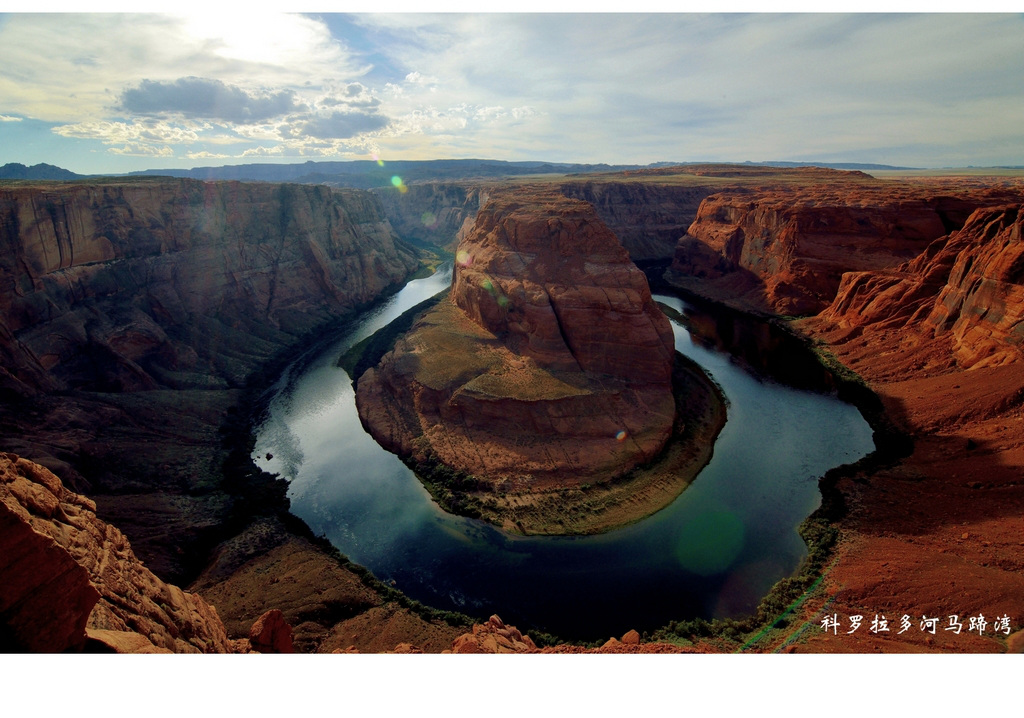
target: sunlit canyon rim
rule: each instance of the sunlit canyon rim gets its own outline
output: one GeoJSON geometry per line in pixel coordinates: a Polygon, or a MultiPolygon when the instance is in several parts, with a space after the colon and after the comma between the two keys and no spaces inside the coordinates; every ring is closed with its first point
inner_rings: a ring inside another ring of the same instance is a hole
{"type": "MultiPolygon", "coordinates": [[[[428,182],[371,192],[315,185],[146,179],[0,184],[0,307],[3,477],[0,634],[5,650],[230,651],[576,651],[565,642],[539,648],[529,634],[467,609],[477,624],[443,607],[426,608],[353,564],[289,511],[288,484],[253,464],[253,427],[269,415],[264,390],[294,377],[443,247],[454,252],[512,196],[543,226],[557,228],[557,206],[573,206],[617,240],[671,307],[674,291],[758,315],[763,339],[776,324],[818,351],[840,396],[854,400],[874,427],[877,451],[855,465],[827,472],[822,506],[812,517],[808,565],[785,569],[796,576],[771,595],[796,611],[779,621],[764,585],[744,606],[755,618],[706,631],[689,620],[702,611],[690,606],[637,634],[623,623],[605,651],[853,650],[997,652],[1015,648],[1024,607],[1021,553],[1024,448],[1020,180],[1010,178],[882,180],[833,170],[694,166],[564,178],[428,182]],[[829,615],[1012,616],[1007,632],[825,633],[816,626],[826,606],[829,615]]],[[[482,314],[475,326],[518,339],[519,357],[548,359],[555,337],[574,347],[571,330],[532,334],[535,323],[495,326],[482,314]]],[[[463,277],[478,294],[475,306],[519,291],[500,277],[490,287],[456,269],[455,303],[463,277]]],[[[740,329],[730,338],[705,330],[720,320],[691,312],[691,333],[712,343],[743,345],[740,329]]],[[[744,360],[771,376],[771,342],[762,342],[744,360]]],[[[692,516],[674,553],[693,561],[692,516]]],[[[605,615],[600,634],[579,636],[595,641],[620,623],[605,615]]],[[[661,512],[625,530],[638,532],[669,515],[661,512]]],[[[699,474],[681,500],[714,482],[699,474]]],[[[724,454],[731,418],[713,450],[724,454]]]]}

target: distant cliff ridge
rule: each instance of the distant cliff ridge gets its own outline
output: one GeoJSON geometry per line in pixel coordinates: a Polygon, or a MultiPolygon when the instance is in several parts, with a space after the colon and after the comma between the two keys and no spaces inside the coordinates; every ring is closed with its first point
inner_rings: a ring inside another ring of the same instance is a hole
{"type": "Polygon", "coordinates": [[[27,166],[20,163],[8,163],[0,167],[0,180],[59,180],[63,181],[80,179],[84,176],[56,166],[43,163],[31,166],[27,166]]]}
{"type": "Polygon", "coordinates": [[[602,181],[575,181],[562,183],[560,189],[565,196],[590,202],[604,223],[615,233],[634,261],[671,259],[678,241],[696,217],[701,202],[719,188],[711,184],[678,186],[651,183],[602,181]]]}

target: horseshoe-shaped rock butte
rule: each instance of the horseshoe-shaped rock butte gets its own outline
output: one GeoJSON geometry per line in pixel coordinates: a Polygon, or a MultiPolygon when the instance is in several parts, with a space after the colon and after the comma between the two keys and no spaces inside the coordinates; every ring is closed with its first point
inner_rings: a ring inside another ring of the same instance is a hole
{"type": "Polygon", "coordinates": [[[475,516],[497,510],[490,518],[507,528],[548,533],[577,532],[568,526],[539,528],[528,518],[541,497],[562,502],[656,460],[677,427],[677,399],[673,394],[675,353],[672,326],[653,300],[646,278],[589,203],[553,194],[520,190],[495,195],[480,211],[473,229],[458,246],[451,292],[422,315],[376,366],[357,380],[357,403],[363,424],[383,446],[408,459],[444,507],[475,516]]]}

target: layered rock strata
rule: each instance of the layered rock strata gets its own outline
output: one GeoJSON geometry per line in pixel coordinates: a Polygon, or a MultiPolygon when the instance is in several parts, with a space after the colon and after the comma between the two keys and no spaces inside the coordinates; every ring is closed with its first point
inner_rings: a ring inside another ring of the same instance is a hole
{"type": "Polygon", "coordinates": [[[102,646],[120,652],[226,653],[245,649],[229,639],[217,612],[201,598],[161,581],[136,558],[128,541],[120,531],[97,518],[93,501],[65,489],[58,478],[45,468],[11,454],[0,454],[0,587],[0,621],[7,644],[2,649],[38,652],[62,652],[102,646]]]}
{"type": "Polygon", "coordinates": [[[316,337],[317,329],[350,316],[402,281],[419,266],[413,251],[397,238],[373,194],[309,186],[161,179],[23,184],[0,186],[0,431],[0,449],[28,456],[57,473],[66,485],[97,500],[99,515],[130,535],[135,550],[162,578],[184,584],[195,578],[213,544],[227,538],[227,528],[265,499],[283,502],[283,490],[237,485],[226,491],[222,429],[241,399],[241,389],[279,353],[316,337]]]}
{"type": "Polygon", "coordinates": [[[477,213],[486,200],[494,185],[473,182],[419,182],[408,186],[403,193],[391,188],[374,190],[374,194],[378,197],[391,224],[400,236],[411,241],[431,244],[451,250],[455,249],[463,237],[472,229],[477,213]]]}
{"type": "MultiPolygon", "coordinates": [[[[820,342],[845,365],[857,372],[880,398],[891,420],[914,439],[911,453],[870,470],[853,473],[836,482],[849,512],[839,524],[844,536],[824,585],[828,614],[880,616],[898,605],[901,613],[932,615],[1002,616],[1009,625],[998,631],[917,631],[893,636],[864,633],[813,636],[793,649],[802,652],[1001,652],[1014,649],[1013,632],[1020,630],[1024,606],[1024,568],[1021,551],[1024,509],[1024,488],[1020,480],[1024,457],[1024,370],[1022,343],[1024,327],[1024,252],[1021,199],[1015,204],[976,210],[960,229],[931,243],[920,256],[893,269],[845,274],[835,301],[820,315],[796,322],[796,328],[820,342]]],[[[809,612],[823,610],[819,602],[811,602],[809,612]]]]}
{"type": "Polygon", "coordinates": [[[886,335],[898,341],[902,353],[920,353],[927,344],[940,348],[927,362],[933,373],[955,368],[972,369],[1013,364],[1024,358],[1024,208],[1017,204],[975,211],[960,230],[936,240],[918,257],[893,269],[873,272],[851,272],[844,274],[835,301],[808,325],[829,333],[832,343],[863,341],[863,334],[886,335]]]}
{"type": "Polygon", "coordinates": [[[890,269],[914,258],[933,241],[960,227],[973,209],[998,203],[1006,192],[961,190],[951,195],[940,191],[847,180],[816,186],[780,186],[737,188],[711,195],[702,204],[693,223],[679,241],[667,279],[677,285],[748,309],[791,315],[815,314],[829,305],[835,296],[844,272],[890,269]]]}
{"type": "Polygon", "coordinates": [[[675,185],[647,182],[575,181],[562,183],[560,190],[565,196],[590,202],[603,222],[612,230],[635,262],[672,259],[678,240],[692,223],[703,200],[720,188],[714,184],[675,185]]]}
{"type": "Polygon", "coordinates": [[[71,389],[131,391],[165,387],[183,389],[237,386],[266,355],[328,320],[356,309],[403,279],[418,265],[413,254],[401,246],[372,194],[313,186],[218,183],[166,179],[0,189],[0,331],[5,359],[4,390],[20,394],[71,389]]]}
{"type": "Polygon", "coordinates": [[[670,435],[675,414],[671,383],[674,347],[671,326],[652,301],[646,280],[589,204],[555,196],[519,192],[495,198],[479,213],[473,232],[460,244],[450,297],[423,317],[381,362],[358,380],[357,400],[362,421],[383,445],[399,454],[436,460],[511,491],[554,485],[576,484],[620,474],[656,456],[670,435]]]}

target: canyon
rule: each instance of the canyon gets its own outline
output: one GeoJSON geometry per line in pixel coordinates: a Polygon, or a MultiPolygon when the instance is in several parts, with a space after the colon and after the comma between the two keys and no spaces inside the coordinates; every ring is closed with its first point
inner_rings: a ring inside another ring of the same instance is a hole
{"type": "MultiPolygon", "coordinates": [[[[494,192],[458,246],[450,295],[424,314],[379,363],[359,377],[356,397],[362,423],[381,445],[419,465],[439,464],[456,472],[455,482],[469,486],[474,515],[484,515],[505,528],[530,533],[565,533],[564,518],[573,506],[565,490],[586,485],[601,490],[639,465],[655,462],[674,433],[708,448],[716,431],[707,429],[687,405],[709,406],[716,427],[722,424],[720,404],[709,381],[691,367],[688,375],[674,371],[674,339],[668,320],[655,305],[644,276],[589,203],[550,192],[522,190],[494,192]],[[677,427],[674,377],[690,429],[677,427]]],[[[697,451],[696,467],[676,462],[672,474],[693,477],[710,453],[697,451]]],[[[573,533],[616,525],[606,517],[577,525],[573,533]]],[[[651,513],[675,497],[671,491],[643,511],[651,513]]],[[[635,484],[614,487],[615,495],[638,493],[635,484]]]]}
{"type": "MultiPolygon", "coordinates": [[[[771,623],[751,651],[1001,652],[1020,644],[1024,497],[1024,370],[1021,361],[1021,218],[1024,184],[1017,178],[933,178],[880,180],[855,172],[695,166],[546,181],[425,183],[387,198],[325,187],[156,179],[0,184],[0,415],[4,508],[0,541],[52,557],[52,582],[26,587],[0,604],[4,650],[105,650],[241,651],[257,620],[278,608],[257,630],[288,623],[296,651],[389,651],[402,644],[433,653],[473,645],[527,645],[497,619],[473,631],[464,619],[419,607],[339,556],[288,513],[285,482],[254,469],[246,442],[257,389],[268,385],[297,346],[314,342],[408,278],[421,265],[412,243],[445,246],[472,238],[474,222],[492,232],[503,218],[480,209],[503,191],[524,198],[522,207],[504,211],[545,227],[560,207],[603,221],[652,281],[783,322],[834,364],[855,371],[879,401],[902,445],[825,478],[827,520],[838,533],[833,558],[792,615],[771,623]],[[822,615],[875,617],[977,615],[1012,617],[1005,633],[821,631],[822,615]],[[50,636],[22,609],[55,618],[50,636]],[[417,200],[386,214],[386,205],[417,200]]],[[[556,332],[510,326],[496,299],[517,297],[516,273],[497,271],[510,258],[492,248],[463,269],[447,311],[475,312],[472,331],[514,336],[520,361],[567,362],[556,332]]],[[[696,644],[703,651],[735,651],[736,639],[675,628],[659,636],[665,642],[696,644]]],[[[644,370],[663,387],[672,379],[654,359],[644,370]]],[[[644,346],[659,347],[657,319],[651,319],[644,346]]],[[[592,351],[613,361],[600,372],[616,373],[615,351],[592,351]]],[[[23,576],[8,565],[3,576],[23,576]]]]}

